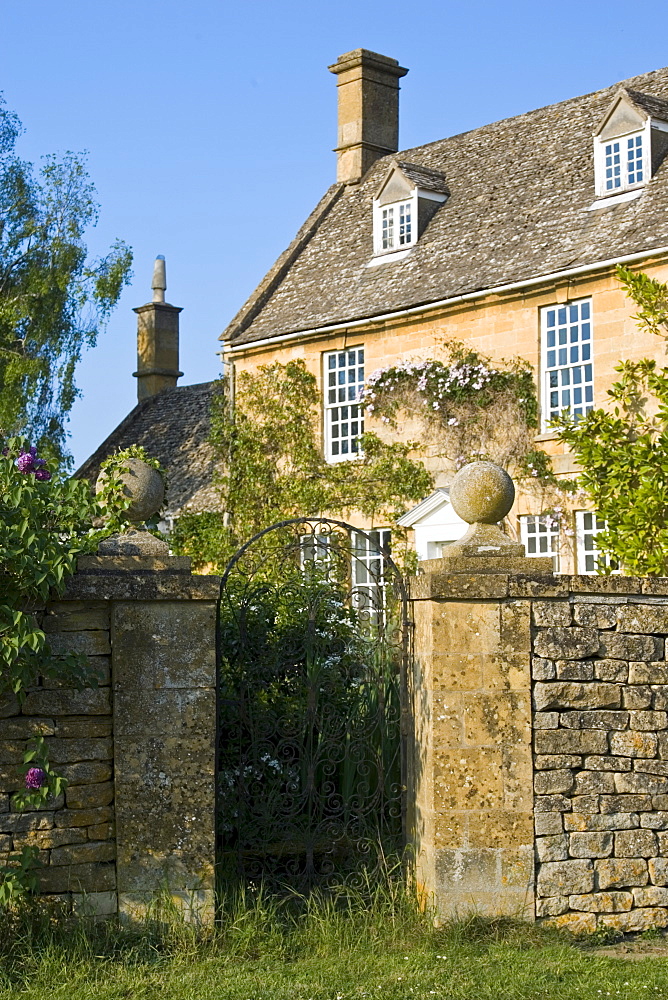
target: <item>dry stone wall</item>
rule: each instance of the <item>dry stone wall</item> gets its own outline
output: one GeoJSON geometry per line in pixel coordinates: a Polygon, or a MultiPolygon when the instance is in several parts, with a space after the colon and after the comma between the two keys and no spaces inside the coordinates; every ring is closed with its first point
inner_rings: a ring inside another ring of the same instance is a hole
{"type": "Polygon", "coordinates": [[[626,932],[668,926],[668,663],[665,652],[668,635],[668,596],[640,596],[641,582],[611,580],[591,583],[595,593],[570,593],[565,579],[558,598],[532,601],[532,649],[536,878],[536,916],[583,934],[604,925],[626,932]],[[622,588],[635,593],[614,593],[622,588]]]}
{"type": "Polygon", "coordinates": [[[44,612],[42,623],[53,651],[85,653],[98,686],[80,691],[46,680],[29,692],[21,706],[12,696],[0,699],[0,865],[10,853],[29,846],[38,848],[38,877],[42,893],[73,905],[75,910],[98,914],[116,913],[116,892],[112,716],[110,668],[110,615],[107,601],[54,602],[44,612]],[[65,793],[37,811],[16,812],[11,803],[11,794],[24,786],[19,768],[28,738],[43,735],[52,765],[69,781],[65,793]]]}

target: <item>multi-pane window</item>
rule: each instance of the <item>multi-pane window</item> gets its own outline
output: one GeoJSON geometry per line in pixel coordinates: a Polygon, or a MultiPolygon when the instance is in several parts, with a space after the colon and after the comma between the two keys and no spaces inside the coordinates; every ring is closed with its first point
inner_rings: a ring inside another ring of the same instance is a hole
{"type": "Polygon", "coordinates": [[[412,201],[394,204],[383,207],[380,212],[381,220],[380,249],[386,251],[398,249],[410,245],[413,240],[412,201]]]}
{"type": "Polygon", "coordinates": [[[639,133],[602,143],[602,157],[603,170],[602,191],[599,187],[599,193],[612,194],[643,183],[645,177],[643,147],[643,134],[639,133]]]}
{"type": "Polygon", "coordinates": [[[577,573],[584,575],[594,575],[601,572],[609,567],[611,572],[619,572],[618,567],[616,563],[598,549],[596,542],[597,535],[606,529],[606,521],[599,517],[595,513],[587,511],[576,511],[577,567],[577,573]]]}
{"type": "Polygon", "coordinates": [[[590,299],[547,308],[542,311],[543,341],[543,409],[544,430],[548,429],[549,422],[564,410],[568,410],[576,418],[581,417],[593,409],[592,319],[590,299]]]}
{"type": "Polygon", "coordinates": [[[359,440],[364,431],[364,421],[362,409],[357,401],[364,382],[364,349],[359,347],[328,353],[324,355],[325,398],[325,447],[327,460],[334,462],[354,458],[360,454],[359,440]]]}
{"type": "Polygon", "coordinates": [[[629,185],[639,183],[643,181],[643,161],[642,138],[641,134],[627,138],[627,177],[629,185]]]}
{"type": "Polygon", "coordinates": [[[519,517],[521,539],[525,547],[526,556],[530,558],[551,557],[553,562],[554,571],[558,572],[559,540],[559,521],[549,515],[523,515],[519,517]]]}
{"type": "Polygon", "coordinates": [[[352,571],[352,585],[355,605],[359,608],[367,608],[377,612],[383,610],[385,598],[384,591],[386,582],[385,575],[385,559],[383,551],[390,552],[391,534],[389,529],[370,530],[366,535],[358,533],[353,534],[352,571]]]}
{"type": "Polygon", "coordinates": [[[610,191],[621,187],[622,183],[621,170],[621,144],[619,140],[605,145],[605,183],[606,191],[610,191]]]}
{"type": "Polygon", "coordinates": [[[328,576],[332,568],[331,535],[324,533],[313,532],[300,537],[300,565],[303,570],[308,571],[315,570],[320,574],[328,576]]]}

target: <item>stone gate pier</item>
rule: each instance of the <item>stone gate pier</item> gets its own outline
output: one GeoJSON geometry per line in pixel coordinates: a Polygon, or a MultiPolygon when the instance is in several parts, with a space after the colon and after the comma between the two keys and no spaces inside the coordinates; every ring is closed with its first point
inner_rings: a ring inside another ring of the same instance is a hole
{"type": "Polygon", "coordinates": [[[53,651],[85,653],[99,686],[79,691],[44,681],[30,692],[22,705],[7,697],[0,702],[0,856],[30,845],[38,848],[41,893],[72,904],[76,912],[130,916],[140,913],[164,890],[192,919],[211,920],[214,906],[215,694],[215,625],[219,578],[191,576],[189,559],[140,555],[104,555],[83,557],[62,598],[44,608],[42,623],[53,651]],[[11,809],[11,794],[23,786],[18,767],[27,737],[44,735],[51,763],[69,781],[63,797],[38,811],[19,813],[11,809]]]}
{"type": "MultiPolygon", "coordinates": [[[[415,621],[415,658],[411,697],[415,727],[409,797],[415,803],[411,821],[418,889],[440,920],[473,913],[539,918],[582,934],[603,926],[631,932],[668,924],[668,579],[551,575],[551,560],[527,559],[492,524],[505,504],[486,512],[482,498],[458,510],[455,490],[456,511],[473,525],[463,540],[450,547],[445,558],[422,563],[423,573],[411,582],[415,621]]],[[[488,470],[483,496],[499,496],[498,472],[488,470]]]]}

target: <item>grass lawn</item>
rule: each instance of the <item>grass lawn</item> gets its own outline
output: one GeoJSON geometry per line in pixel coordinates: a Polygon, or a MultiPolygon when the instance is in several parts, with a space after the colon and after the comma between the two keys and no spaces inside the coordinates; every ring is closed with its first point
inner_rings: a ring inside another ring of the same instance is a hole
{"type": "Polygon", "coordinates": [[[668,940],[661,937],[608,946],[578,943],[548,931],[508,921],[489,922],[478,919],[436,930],[404,904],[339,910],[329,906],[307,905],[303,912],[289,917],[261,901],[230,912],[216,935],[203,936],[157,919],[133,931],[108,924],[89,927],[27,915],[3,916],[0,932],[0,1000],[219,1000],[356,1000],[360,998],[447,1000],[507,1000],[603,998],[668,998],[668,940]]]}

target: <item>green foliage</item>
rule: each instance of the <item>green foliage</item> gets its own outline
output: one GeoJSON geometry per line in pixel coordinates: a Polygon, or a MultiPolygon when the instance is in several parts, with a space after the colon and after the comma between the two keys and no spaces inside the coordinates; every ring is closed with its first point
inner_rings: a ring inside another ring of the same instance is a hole
{"type": "Polygon", "coordinates": [[[93,530],[93,520],[115,509],[111,496],[101,500],[92,499],[88,482],[57,476],[41,482],[33,472],[20,472],[16,464],[17,456],[28,447],[24,439],[12,438],[3,442],[5,454],[0,455],[0,693],[9,690],[20,697],[39,675],[50,676],[68,674],[75,677],[81,672],[81,660],[71,655],[51,656],[44,632],[38,626],[34,611],[44,604],[50,594],[61,593],[79,555],[93,550],[101,536],[93,530]]]}
{"type": "MultiPolygon", "coordinates": [[[[668,368],[659,368],[654,360],[622,361],[614,370],[621,376],[608,391],[611,407],[593,410],[577,423],[566,412],[554,422],[560,437],[572,450],[581,469],[577,484],[587,496],[598,516],[606,520],[608,530],[597,535],[597,546],[627,573],[634,575],[668,575],[668,368]]],[[[641,329],[665,339],[668,335],[668,285],[619,265],[616,275],[638,309],[634,317],[641,329]]]]}
{"type": "MultiPolygon", "coordinates": [[[[56,678],[72,686],[82,687],[96,683],[85,655],[70,653],[52,654],[38,618],[47,600],[62,593],[68,578],[74,572],[78,556],[94,551],[103,536],[125,525],[123,511],[130,501],[122,493],[123,452],[107,462],[110,473],[105,488],[97,498],[93,497],[88,482],[51,474],[35,449],[22,438],[10,438],[0,442],[0,694],[14,694],[21,702],[28,688],[38,682],[39,677],[56,678]],[[105,520],[103,528],[93,527],[105,520]]],[[[12,798],[15,809],[40,808],[48,799],[57,798],[67,782],[50,768],[44,738],[38,737],[26,746],[22,773],[38,768],[40,777],[37,787],[27,787],[12,798]]],[[[26,851],[9,859],[7,866],[0,870],[0,907],[9,905],[34,886],[31,853],[26,851]]]]}
{"type": "Polygon", "coordinates": [[[301,360],[260,366],[256,372],[241,372],[237,381],[234,413],[231,414],[224,381],[219,386],[212,407],[212,442],[219,471],[216,479],[220,492],[220,513],[182,513],[169,540],[175,552],[193,557],[195,564],[221,571],[238,547],[259,531],[277,521],[294,516],[346,516],[353,510],[377,523],[390,524],[405,511],[406,506],[423,498],[432,488],[432,478],[421,463],[409,457],[415,446],[412,442],[384,443],[374,433],[362,436],[363,456],[354,461],[330,464],[323,459],[319,442],[319,397],[316,380],[301,360]]]}
{"type": "Polygon", "coordinates": [[[619,264],[616,269],[617,276],[627,293],[639,310],[633,317],[640,327],[664,339],[668,338],[668,285],[650,277],[642,272],[634,272],[619,264]]]}
{"type": "Polygon", "coordinates": [[[578,484],[590,500],[593,508],[607,523],[606,531],[597,535],[597,546],[621,565],[631,575],[668,575],[668,369],[658,367],[654,360],[621,362],[615,369],[622,377],[607,391],[613,405],[611,410],[595,409],[577,422],[565,413],[555,423],[560,437],[571,449],[581,469],[578,484]]]}
{"type": "MultiPolygon", "coordinates": [[[[473,460],[489,459],[522,475],[530,457],[536,455],[532,442],[538,426],[538,407],[533,373],[530,365],[520,359],[493,364],[487,356],[456,342],[443,345],[445,359],[410,360],[372,373],[365,386],[362,398],[366,411],[396,429],[399,413],[418,420],[437,454],[446,459],[453,470],[473,460]]],[[[552,474],[546,457],[534,462],[533,468],[549,479],[552,474]]],[[[529,477],[535,476],[535,471],[528,470],[529,477]]]]}
{"type": "Polygon", "coordinates": [[[52,770],[48,758],[47,748],[43,737],[39,736],[31,739],[28,743],[24,754],[23,765],[21,771],[25,777],[29,771],[38,768],[41,772],[41,783],[39,788],[27,788],[12,795],[12,804],[19,811],[40,809],[49,799],[57,799],[68,785],[67,780],[52,770]]]}
{"type": "Polygon", "coordinates": [[[84,349],[95,344],[96,338],[130,277],[131,251],[118,240],[101,260],[90,260],[84,240],[85,230],[97,221],[97,208],[83,157],[69,152],[61,160],[46,155],[39,171],[17,157],[14,147],[20,128],[17,118],[7,111],[0,97],[0,433],[26,435],[37,442],[49,459],[64,454],[65,422],[77,394],[73,373],[84,349]]]}
{"type": "Polygon", "coordinates": [[[5,865],[0,866],[0,910],[6,909],[25,897],[29,892],[34,892],[37,887],[36,869],[38,865],[38,849],[33,846],[24,846],[20,852],[9,856],[5,865]]]}

